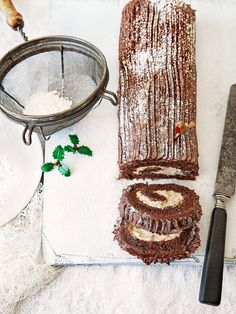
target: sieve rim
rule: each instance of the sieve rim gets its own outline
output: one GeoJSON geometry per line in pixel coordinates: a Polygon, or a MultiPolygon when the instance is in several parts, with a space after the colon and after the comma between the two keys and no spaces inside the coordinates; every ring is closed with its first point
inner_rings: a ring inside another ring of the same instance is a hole
{"type": "Polygon", "coordinates": [[[101,79],[99,83],[93,91],[82,101],[73,106],[74,107],[56,113],[43,115],[27,115],[10,110],[5,107],[4,104],[0,104],[0,109],[10,117],[12,117],[26,123],[34,123],[35,127],[39,126],[43,123],[48,123],[64,119],[85,109],[93,101],[97,98],[99,99],[105,91],[109,78],[109,72],[105,56],[100,49],[88,41],[78,37],[63,35],[51,35],[33,39],[16,46],[5,54],[0,60],[0,85],[11,69],[19,63],[29,57],[45,52],[55,51],[60,49],[51,49],[56,45],[71,48],[77,48],[82,46],[91,50],[97,54],[100,58],[103,71],[101,79]],[[31,51],[33,47],[35,51],[31,51]]]}

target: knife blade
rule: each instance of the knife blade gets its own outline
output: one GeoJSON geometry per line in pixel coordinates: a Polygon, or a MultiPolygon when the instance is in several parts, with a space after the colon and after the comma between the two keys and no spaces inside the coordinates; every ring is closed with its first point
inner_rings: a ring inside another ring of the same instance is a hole
{"type": "Polygon", "coordinates": [[[215,208],[212,213],[208,235],[200,287],[199,301],[202,303],[216,306],[220,304],[221,301],[224,259],[225,240],[227,217],[226,209],[227,201],[235,194],[236,178],[236,84],[231,86],[228,102],[223,136],[217,174],[216,178],[214,195],[216,202],[215,208]]]}

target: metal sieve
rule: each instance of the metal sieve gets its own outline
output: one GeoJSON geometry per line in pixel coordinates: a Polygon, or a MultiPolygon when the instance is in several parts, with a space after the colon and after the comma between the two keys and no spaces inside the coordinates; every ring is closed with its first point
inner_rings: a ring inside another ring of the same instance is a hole
{"type": "MultiPolygon", "coordinates": [[[[19,27],[12,27],[20,31],[26,42],[9,51],[0,61],[0,109],[7,117],[16,122],[24,125],[23,140],[26,145],[30,145],[32,141],[32,131],[39,133],[45,140],[47,136],[59,130],[67,127],[77,122],[86,116],[96,103],[101,101],[104,98],[110,101],[113,105],[117,105],[117,98],[116,94],[110,91],[106,90],[109,78],[109,73],[105,57],[99,49],[87,41],[77,38],[65,36],[52,36],[40,38],[28,41],[22,29],[22,22],[19,27]],[[24,107],[30,96],[39,92],[47,92],[55,90],[63,97],[68,98],[72,101],[72,107],[67,110],[53,114],[43,115],[27,115],[23,113],[24,107]],[[91,78],[95,84],[95,89],[88,94],[84,99],[79,100],[78,89],[81,82],[78,81],[78,73],[82,78],[83,75],[91,78]]],[[[19,22],[19,12],[18,17],[19,22]]]]}

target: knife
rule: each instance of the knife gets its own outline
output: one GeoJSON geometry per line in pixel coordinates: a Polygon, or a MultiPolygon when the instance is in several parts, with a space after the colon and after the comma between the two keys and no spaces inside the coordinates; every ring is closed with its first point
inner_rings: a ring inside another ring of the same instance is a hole
{"type": "Polygon", "coordinates": [[[215,185],[214,197],[216,201],[215,207],[212,213],[208,235],[200,287],[199,301],[202,303],[216,306],[220,304],[221,298],[223,274],[226,227],[227,218],[226,207],[228,200],[235,194],[236,178],[236,84],[231,86],[226,114],[224,131],[223,136],[216,180],[215,185]]]}

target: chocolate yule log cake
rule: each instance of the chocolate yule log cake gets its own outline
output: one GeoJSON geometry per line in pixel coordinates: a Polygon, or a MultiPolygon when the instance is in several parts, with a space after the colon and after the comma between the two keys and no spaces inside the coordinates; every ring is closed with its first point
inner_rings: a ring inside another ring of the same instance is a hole
{"type": "Polygon", "coordinates": [[[200,242],[199,229],[196,225],[202,214],[199,199],[195,192],[185,187],[173,184],[138,184],[127,187],[123,192],[119,206],[120,214],[120,223],[115,228],[114,235],[121,248],[133,255],[141,259],[147,264],[159,262],[167,262],[188,257],[200,246],[200,242]]]}
{"type": "Polygon", "coordinates": [[[133,0],[128,3],[123,10],[120,33],[119,52],[120,75],[118,97],[119,95],[119,156],[120,178],[167,178],[172,177],[180,179],[194,179],[198,174],[198,153],[197,138],[195,126],[196,120],[196,72],[195,49],[195,11],[188,5],[181,1],[157,0],[133,0]]]}

